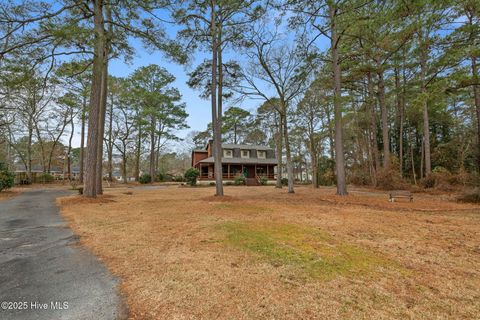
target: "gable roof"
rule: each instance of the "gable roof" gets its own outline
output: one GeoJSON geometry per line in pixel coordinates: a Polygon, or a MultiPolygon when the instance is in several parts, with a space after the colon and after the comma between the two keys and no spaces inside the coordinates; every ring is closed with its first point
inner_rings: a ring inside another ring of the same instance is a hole
{"type": "MultiPolygon", "coordinates": [[[[256,158],[241,158],[237,157],[231,158],[226,158],[222,157],[222,164],[269,164],[276,165],[278,164],[277,159],[273,158],[262,159],[256,158]]],[[[213,157],[209,157],[198,162],[199,163],[205,163],[212,164],[214,163],[214,159],[213,157]]]]}
{"type": "Polygon", "coordinates": [[[266,146],[255,145],[239,144],[222,144],[222,148],[227,149],[236,149],[255,150],[272,150],[274,149],[266,146]]]}

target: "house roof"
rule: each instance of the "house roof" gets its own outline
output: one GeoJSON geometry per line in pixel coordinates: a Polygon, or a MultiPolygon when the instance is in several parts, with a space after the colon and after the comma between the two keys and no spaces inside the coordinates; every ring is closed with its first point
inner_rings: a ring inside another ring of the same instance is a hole
{"type": "MultiPolygon", "coordinates": [[[[273,158],[262,159],[256,158],[241,158],[237,157],[231,158],[226,158],[222,157],[222,163],[225,164],[269,164],[276,165],[277,163],[277,159],[273,158]]],[[[214,163],[214,159],[213,157],[209,157],[198,162],[201,163],[214,163]]]]}
{"type": "MultiPolygon", "coordinates": [[[[257,150],[274,150],[274,149],[267,146],[255,145],[244,144],[240,144],[222,143],[222,148],[225,149],[236,149],[257,150]]],[[[213,140],[210,140],[207,144],[204,149],[194,149],[193,152],[205,152],[210,144],[213,144],[213,140]]]]}
{"type": "Polygon", "coordinates": [[[237,149],[256,150],[273,150],[272,148],[265,146],[255,145],[237,144],[222,144],[222,148],[227,149],[237,149]]]}
{"type": "MultiPolygon", "coordinates": [[[[31,171],[33,172],[31,173],[43,173],[44,171],[43,167],[40,165],[32,165],[31,171]]],[[[26,172],[25,165],[21,164],[16,164],[15,167],[15,172],[19,173],[24,172],[26,172]]],[[[51,166],[50,171],[50,173],[63,173],[63,169],[57,166],[51,166]]],[[[73,174],[75,171],[75,170],[73,167],[72,170],[73,174]]],[[[79,169],[76,171],[79,172],[79,169]]]]}
{"type": "MultiPolygon", "coordinates": [[[[32,165],[31,170],[34,173],[43,173],[44,171],[42,166],[38,165],[32,165]]],[[[15,167],[15,172],[26,172],[26,169],[24,165],[22,164],[16,164],[15,167]]]]}

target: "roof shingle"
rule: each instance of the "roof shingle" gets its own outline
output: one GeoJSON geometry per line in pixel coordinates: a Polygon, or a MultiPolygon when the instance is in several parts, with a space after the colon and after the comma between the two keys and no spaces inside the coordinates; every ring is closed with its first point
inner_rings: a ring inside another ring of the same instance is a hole
{"type": "MultiPolygon", "coordinates": [[[[277,159],[273,158],[262,159],[256,158],[240,158],[236,157],[232,158],[226,158],[222,157],[222,163],[225,164],[268,164],[277,165],[277,159]]],[[[209,157],[198,162],[201,163],[214,163],[214,161],[213,157],[209,157]]]]}

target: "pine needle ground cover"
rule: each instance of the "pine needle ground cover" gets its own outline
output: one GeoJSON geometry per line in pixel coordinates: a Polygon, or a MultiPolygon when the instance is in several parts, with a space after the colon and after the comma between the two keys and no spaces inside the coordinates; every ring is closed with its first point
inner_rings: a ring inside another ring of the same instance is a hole
{"type": "Polygon", "coordinates": [[[172,186],[163,190],[114,189],[97,200],[86,202],[76,196],[59,199],[62,212],[81,239],[81,244],[93,251],[122,282],[121,287],[133,319],[392,319],[407,318],[424,319],[441,318],[474,319],[480,312],[480,207],[471,204],[457,203],[451,195],[414,195],[414,202],[401,201],[390,203],[386,194],[364,189],[354,190],[346,197],[336,197],[334,188],[297,188],[295,195],[270,187],[226,187],[226,198],[211,197],[214,188],[180,188],[172,186]]]}
{"type": "Polygon", "coordinates": [[[11,188],[13,189],[4,190],[0,192],[0,201],[7,200],[16,196],[21,193],[22,189],[18,188],[11,188]]]}

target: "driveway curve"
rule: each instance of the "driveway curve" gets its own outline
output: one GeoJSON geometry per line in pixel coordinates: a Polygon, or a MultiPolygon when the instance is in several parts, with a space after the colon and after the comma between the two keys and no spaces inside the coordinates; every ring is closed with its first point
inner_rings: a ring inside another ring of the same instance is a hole
{"type": "Polygon", "coordinates": [[[0,202],[0,319],[80,319],[84,320],[123,319],[127,318],[127,312],[117,289],[118,281],[94,255],[76,244],[77,238],[61,217],[55,203],[57,197],[67,195],[67,191],[47,189],[27,191],[12,199],[0,202]]]}

